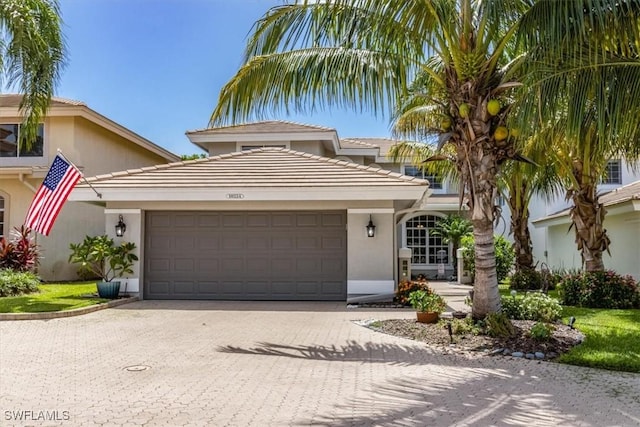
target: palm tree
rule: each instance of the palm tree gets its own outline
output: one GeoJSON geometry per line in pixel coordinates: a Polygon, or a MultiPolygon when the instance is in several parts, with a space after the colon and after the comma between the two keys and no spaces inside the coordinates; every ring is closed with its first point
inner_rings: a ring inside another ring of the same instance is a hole
{"type": "MultiPolygon", "coordinates": [[[[473,316],[479,318],[500,310],[493,235],[494,201],[498,193],[497,176],[504,162],[518,157],[516,139],[509,137],[507,121],[511,107],[508,96],[519,83],[521,61],[508,62],[514,56],[516,36],[522,22],[527,23],[522,40],[532,45],[539,33],[557,33],[556,17],[567,17],[567,22],[576,22],[570,15],[583,16],[583,2],[594,3],[587,11],[597,16],[609,14],[607,5],[588,0],[559,2],[524,0],[484,1],[474,0],[327,0],[323,1],[305,0],[272,8],[256,23],[249,38],[244,63],[236,74],[223,88],[211,118],[211,125],[237,122],[251,118],[262,118],[267,113],[311,112],[328,107],[347,107],[358,111],[369,110],[378,113],[391,110],[407,98],[410,83],[419,78],[423,98],[432,106],[425,123],[432,128],[442,121],[447,128],[439,143],[450,146],[460,183],[460,191],[469,209],[475,241],[476,269],[473,316]],[[551,9],[558,14],[550,19],[546,12],[551,9]],[[552,8],[547,3],[560,3],[552,8]]],[[[578,31],[564,36],[569,39],[587,37],[578,31]]],[[[410,133],[419,125],[415,125],[404,130],[410,133]]]]}
{"type": "Polygon", "coordinates": [[[441,236],[444,243],[452,245],[452,264],[455,276],[457,273],[457,251],[460,246],[461,239],[465,236],[472,233],[473,229],[470,221],[458,215],[450,215],[437,221],[436,228],[431,229],[430,233],[435,236],[441,236]]]}
{"type": "Polygon", "coordinates": [[[586,271],[604,271],[603,251],[608,251],[610,242],[603,225],[606,211],[598,199],[597,186],[601,181],[609,160],[624,157],[631,161],[640,157],[640,130],[635,119],[640,111],[640,35],[637,31],[640,13],[640,2],[636,0],[624,0],[619,2],[601,1],[538,2],[522,21],[521,26],[529,53],[529,60],[524,65],[524,90],[537,96],[539,102],[522,105],[522,121],[537,118],[537,127],[548,135],[540,140],[544,145],[541,149],[554,158],[566,192],[566,197],[573,205],[570,212],[578,249],[581,253],[586,271]],[[555,23],[555,31],[539,31],[549,19],[555,23]]]}
{"type": "Polygon", "coordinates": [[[20,104],[25,120],[20,141],[29,148],[35,139],[37,128],[47,110],[65,60],[65,46],[61,28],[60,10],[57,0],[2,0],[0,4],[0,27],[2,31],[0,35],[0,79],[9,87],[16,87],[24,95],[20,104]]]}

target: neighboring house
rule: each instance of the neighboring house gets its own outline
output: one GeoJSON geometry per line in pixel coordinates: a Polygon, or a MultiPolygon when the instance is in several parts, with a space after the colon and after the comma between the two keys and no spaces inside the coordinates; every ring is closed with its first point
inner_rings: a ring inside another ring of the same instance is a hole
{"type": "MultiPolygon", "coordinates": [[[[609,163],[608,175],[599,189],[601,195],[599,199],[607,211],[604,226],[611,241],[610,254],[603,253],[605,268],[614,270],[621,274],[629,274],[640,281],[640,183],[639,176],[629,171],[624,162],[616,160],[609,163]]],[[[536,238],[534,246],[538,260],[547,264],[550,268],[563,269],[582,269],[582,260],[575,243],[575,233],[573,229],[569,230],[571,223],[568,210],[565,203],[550,204],[549,210],[555,208],[555,211],[544,216],[538,215],[533,221],[535,228],[532,233],[536,238]],[[557,210],[559,204],[563,209],[557,210]]]]}
{"type": "MultiPolygon", "coordinates": [[[[22,119],[18,111],[21,95],[0,95],[0,236],[10,236],[11,230],[22,225],[28,208],[59,148],[87,177],[117,170],[147,166],[179,160],[179,157],[158,146],[87,107],[84,103],[58,98],[53,99],[47,115],[39,128],[38,137],[30,150],[20,148],[17,143],[22,119]]],[[[86,234],[105,234],[104,207],[91,204],[68,202],[63,208],[49,236],[37,236],[37,242],[42,248],[42,258],[39,274],[46,281],[76,279],[77,266],[67,264],[69,243],[81,241],[86,234]]]]}
{"type": "Polygon", "coordinates": [[[413,167],[392,162],[388,155],[389,148],[396,142],[390,139],[358,138],[340,139],[334,129],[281,121],[262,122],[186,132],[190,141],[208,153],[208,158],[132,170],[88,178],[90,183],[104,196],[99,200],[87,184],[82,183],[72,192],[71,199],[100,204],[106,208],[106,230],[110,232],[121,214],[128,226],[124,239],[136,242],[141,248],[141,261],[128,281],[129,291],[141,293],[144,299],[354,300],[371,295],[393,294],[399,275],[399,248],[412,248],[411,267],[414,275],[421,272],[435,278],[440,263],[445,267],[445,275],[451,275],[451,249],[438,237],[429,235],[437,219],[458,210],[457,190],[434,177],[425,177],[413,167]],[[367,227],[370,223],[375,226],[374,236],[368,238],[367,227]],[[426,180],[433,182],[430,191],[426,180]]]}

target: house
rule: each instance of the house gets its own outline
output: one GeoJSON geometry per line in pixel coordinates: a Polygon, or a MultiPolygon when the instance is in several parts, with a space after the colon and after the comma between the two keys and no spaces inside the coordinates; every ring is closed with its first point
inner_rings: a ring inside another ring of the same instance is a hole
{"type": "MultiPolygon", "coordinates": [[[[19,112],[20,95],[2,94],[0,98],[0,236],[9,236],[14,227],[20,227],[23,223],[27,210],[59,148],[86,176],[95,175],[117,170],[147,166],[179,160],[179,157],[158,146],[93,110],[81,102],[58,98],[53,99],[47,115],[38,129],[38,137],[29,150],[19,147],[17,143],[21,127],[22,118],[19,112]]],[[[105,232],[104,207],[83,203],[68,202],[63,208],[49,236],[37,236],[37,242],[41,247],[42,260],[39,270],[40,276],[47,281],[75,279],[77,267],[67,263],[69,243],[80,241],[87,234],[101,234],[105,232]]]]}
{"type": "Polygon", "coordinates": [[[140,246],[141,261],[127,283],[128,289],[150,299],[346,300],[393,294],[399,276],[411,269],[414,274],[422,272],[431,276],[451,274],[451,248],[429,232],[439,218],[458,210],[457,189],[408,165],[394,163],[387,152],[396,141],[376,138],[339,138],[336,129],[282,121],[267,121],[186,132],[190,141],[208,153],[208,158],[140,168],[95,176],[87,180],[103,195],[100,200],[86,183],[78,184],[70,199],[104,206],[106,230],[111,231],[121,214],[127,226],[125,239],[140,246]],[[412,248],[410,259],[399,259],[404,247],[412,248]]]}
{"type": "MultiPolygon", "coordinates": [[[[622,169],[618,165],[608,175],[608,181],[614,178],[616,183],[606,182],[600,188],[613,185],[617,187],[607,192],[603,192],[599,199],[607,211],[604,226],[611,241],[610,254],[603,254],[605,267],[621,274],[631,274],[636,280],[640,280],[640,180],[622,186],[616,185],[623,180],[621,174],[617,175],[622,169]],[[615,179],[616,175],[621,179],[615,179]]],[[[583,266],[581,256],[576,247],[574,230],[569,230],[571,222],[568,208],[533,220],[537,233],[543,233],[543,242],[538,247],[544,250],[542,257],[550,268],[563,269],[579,269],[583,266]]],[[[625,179],[633,178],[632,172],[626,172],[625,179]]]]}

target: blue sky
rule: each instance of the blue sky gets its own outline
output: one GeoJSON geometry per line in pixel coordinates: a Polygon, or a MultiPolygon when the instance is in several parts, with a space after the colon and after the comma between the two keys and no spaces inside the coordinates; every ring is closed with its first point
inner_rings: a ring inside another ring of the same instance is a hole
{"type": "MultiPolygon", "coordinates": [[[[252,24],[272,6],[281,3],[275,0],[60,0],[69,52],[69,60],[56,95],[85,102],[91,108],[160,145],[178,154],[199,152],[184,135],[184,131],[206,127],[220,90],[239,68],[247,36],[252,24]]],[[[272,117],[336,128],[340,137],[357,136],[389,136],[388,118],[337,110],[331,110],[307,116],[272,117]]]]}

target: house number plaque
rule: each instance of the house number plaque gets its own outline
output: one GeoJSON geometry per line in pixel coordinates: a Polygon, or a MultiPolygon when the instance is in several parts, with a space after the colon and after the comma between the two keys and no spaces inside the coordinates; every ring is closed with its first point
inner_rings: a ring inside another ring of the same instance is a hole
{"type": "Polygon", "coordinates": [[[244,194],[240,193],[228,193],[230,194],[226,194],[226,198],[229,199],[244,199],[244,194]]]}

